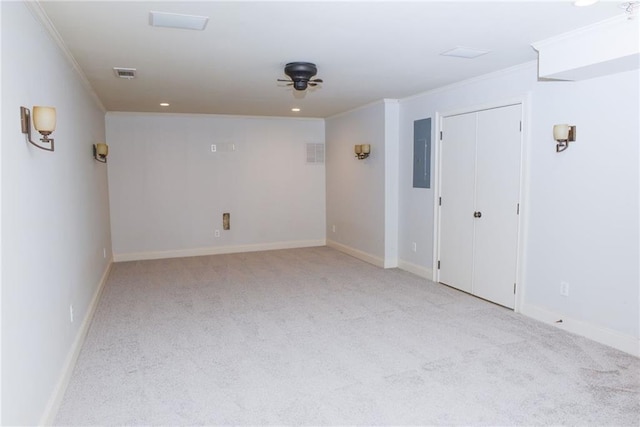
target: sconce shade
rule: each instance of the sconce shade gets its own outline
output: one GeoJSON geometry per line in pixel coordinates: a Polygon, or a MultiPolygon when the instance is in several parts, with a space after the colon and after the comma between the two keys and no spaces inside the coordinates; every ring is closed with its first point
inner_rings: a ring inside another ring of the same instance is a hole
{"type": "Polygon", "coordinates": [[[559,125],[554,125],[553,130],[554,139],[557,141],[556,152],[562,152],[568,148],[569,142],[576,141],[576,126],[565,124],[557,124],[559,125]]]}
{"type": "Polygon", "coordinates": [[[554,139],[557,141],[567,141],[569,138],[569,134],[570,126],[567,124],[557,124],[559,125],[554,125],[553,130],[554,139]]]}
{"type": "Polygon", "coordinates": [[[104,157],[108,156],[109,147],[108,146],[106,143],[98,143],[96,149],[98,157],[99,156],[104,157]]]}
{"type": "Polygon", "coordinates": [[[54,107],[33,106],[33,122],[35,129],[41,133],[46,132],[50,133],[54,131],[56,127],[56,111],[54,107]]]}
{"type": "Polygon", "coordinates": [[[93,144],[93,155],[95,160],[102,163],[107,163],[107,157],[109,152],[109,148],[107,144],[105,143],[99,143],[97,144],[93,144]]]}
{"type": "Polygon", "coordinates": [[[369,156],[370,152],[370,144],[359,144],[354,146],[354,150],[356,157],[360,160],[365,159],[369,156]]]}

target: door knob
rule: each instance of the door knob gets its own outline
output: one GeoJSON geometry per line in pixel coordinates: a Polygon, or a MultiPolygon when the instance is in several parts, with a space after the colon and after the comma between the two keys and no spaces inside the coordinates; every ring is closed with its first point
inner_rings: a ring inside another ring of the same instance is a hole
{"type": "Polygon", "coordinates": [[[473,216],[476,218],[481,218],[482,214],[480,211],[476,211],[473,216]]]}

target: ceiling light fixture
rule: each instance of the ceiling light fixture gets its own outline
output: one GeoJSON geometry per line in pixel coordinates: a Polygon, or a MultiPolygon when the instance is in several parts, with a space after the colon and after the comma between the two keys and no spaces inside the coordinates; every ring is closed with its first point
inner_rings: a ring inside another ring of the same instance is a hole
{"type": "Polygon", "coordinates": [[[151,26],[193,30],[204,30],[210,18],[205,16],[187,15],[154,11],[150,11],[149,16],[149,23],[151,26]]]}
{"type": "Polygon", "coordinates": [[[159,105],[163,107],[167,107],[171,104],[164,102],[163,102],[159,104],[159,105]]]}
{"type": "Polygon", "coordinates": [[[491,51],[464,47],[459,46],[455,48],[448,51],[443,52],[439,55],[444,56],[458,57],[460,58],[473,59],[486,54],[491,51]]]}
{"type": "Polygon", "coordinates": [[[296,108],[292,108],[291,111],[294,112],[300,112],[301,110],[300,108],[294,107],[296,108]]]}
{"type": "Polygon", "coordinates": [[[289,86],[293,86],[294,90],[301,91],[306,90],[308,86],[314,87],[323,82],[323,80],[318,78],[312,79],[317,73],[317,68],[315,64],[307,62],[292,62],[285,65],[284,73],[291,79],[276,79],[280,82],[287,82],[289,86]]]}

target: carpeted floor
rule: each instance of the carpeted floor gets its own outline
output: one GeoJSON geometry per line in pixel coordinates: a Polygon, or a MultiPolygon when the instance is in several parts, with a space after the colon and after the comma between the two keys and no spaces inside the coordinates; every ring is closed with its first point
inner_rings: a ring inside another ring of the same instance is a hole
{"type": "Polygon", "coordinates": [[[323,246],[315,248],[123,263],[114,265],[55,423],[63,425],[218,425],[222,424],[351,425],[640,425],[640,359],[524,317],[505,309],[397,269],[383,270],[323,246]]]}

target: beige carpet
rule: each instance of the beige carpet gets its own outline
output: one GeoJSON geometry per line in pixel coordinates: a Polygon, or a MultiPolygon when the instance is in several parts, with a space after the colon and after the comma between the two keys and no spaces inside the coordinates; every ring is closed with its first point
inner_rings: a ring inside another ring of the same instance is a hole
{"type": "Polygon", "coordinates": [[[248,425],[279,424],[294,425],[460,425],[640,425],[640,359],[553,328],[465,294],[396,269],[383,270],[325,247],[153,261],[117,263],[113,268],[57,418],[56,424],[92,425],[248,425]]]}

